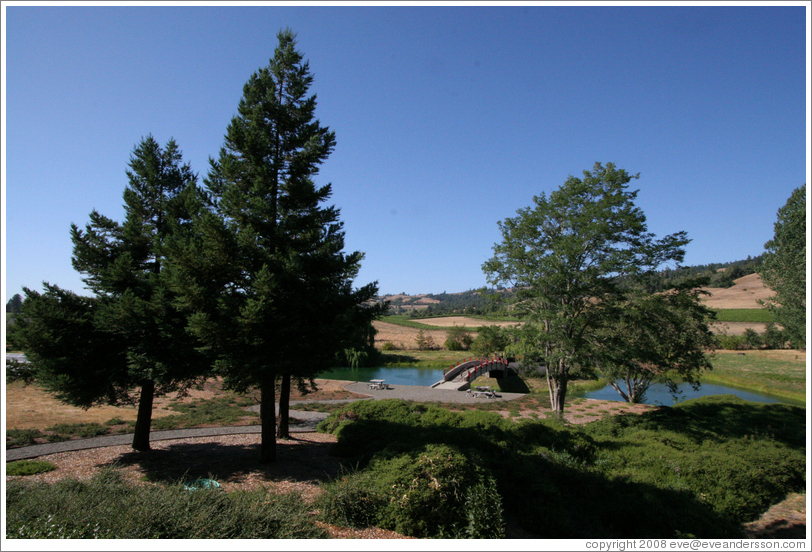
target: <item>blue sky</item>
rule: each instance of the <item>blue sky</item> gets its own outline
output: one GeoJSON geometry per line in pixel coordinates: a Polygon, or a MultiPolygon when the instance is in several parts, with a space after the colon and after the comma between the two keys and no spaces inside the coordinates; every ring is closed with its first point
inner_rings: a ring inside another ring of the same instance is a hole
{"type": "Polygon", "coordinates": [[[308,6],[136,7],[20,6],[5,3],[3,181],[5,298],[46,281],[86,294],[71,261],[70,223],[84,226],[92,209],[120,221],[129,155],[140,139],[150,133],[162,144],[173,137],[202,181],[210,156],[216,156],[247,79],[272,56],[278,29],[292,27],[315,78],[319,120],[337,133],[337,146],[317,180],[331,183],[345,224],[347,249],[367,253],[356,286],[378,280],[381,293],[435,293],[462,291],[487,285],[481,267],[500,238],[497,223],[531,204],[534,195],[551,191],[600,160],[640,174],[638,203],[657,237],[685,229],[691,239],[685,265],[732,261],[761,254],[772,233],[777,211],[796,188],[809,180],[808,2],[784,6],[519,6],[308,6]]]}

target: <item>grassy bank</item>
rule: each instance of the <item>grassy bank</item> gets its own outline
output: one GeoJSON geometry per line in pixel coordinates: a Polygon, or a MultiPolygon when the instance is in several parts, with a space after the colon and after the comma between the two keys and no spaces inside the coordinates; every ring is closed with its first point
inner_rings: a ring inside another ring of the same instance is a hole
{"type": "Polygon", "coordinates": [[[806,356],[804,351],[782,350],[751,350],[749,351],[717,351],[712,361],[713,370],[704,374],[700,380],[707,383],[732,386],[750,391],[806,402],[806,356]]]}

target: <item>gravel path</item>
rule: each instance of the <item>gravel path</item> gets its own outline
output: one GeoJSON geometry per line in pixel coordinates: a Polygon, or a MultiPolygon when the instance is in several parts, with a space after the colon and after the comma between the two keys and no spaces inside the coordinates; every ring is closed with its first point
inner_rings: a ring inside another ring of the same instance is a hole
{"type": "MultiPolygon", "coordinates": [[[[290,429],[294,432],[312,432],[320,421],[328,417],[328,413],[295,410],[295,405],[306,403],[338,404],[370,399],[377,400],[393,398],[419,402],[460,403],[474,403],[493,400],[504,401],[515,399],[524,395],[517,393],[500,393],[495,399],[474,398],[465,392],[445,390],[439,390],[421,386],[393,385],[389,390],[371,390],[365,382],[354,382],[346,385],[345,390],[365,396],[356,399],[298,401],[291,401],[291,419],[290,429]]],[[[26,459],[62,452],[111,446],[126,445],[132,443],[132,434],[121,434],[35,445],[6,450],[6,461],[26,459]]],[[[150,441],[251,433],[260,433],[261,425],[247,425],[245,426],[214,427],[156,431],[150,432],[150,441]]],[[[259,405],[253,405],[246,410],[259,411],[259,405]]]]}

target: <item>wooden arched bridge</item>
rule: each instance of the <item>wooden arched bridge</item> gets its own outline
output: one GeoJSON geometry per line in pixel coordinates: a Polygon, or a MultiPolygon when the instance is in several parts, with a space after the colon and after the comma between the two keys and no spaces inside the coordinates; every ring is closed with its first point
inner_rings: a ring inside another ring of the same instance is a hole
{"type": "Polygon", "coordinates": [[[432,388],[439,389],[448,389],[464,391],[470,388],[470,383],[479,377],[487,373],[492,377],[500,378],[507,374],[509,363],[507,359],[501,357],[483,358],[473,357],[462,360],[448,369],[444,370],[444,376],[442,380],[432,385],[432,388]]]}

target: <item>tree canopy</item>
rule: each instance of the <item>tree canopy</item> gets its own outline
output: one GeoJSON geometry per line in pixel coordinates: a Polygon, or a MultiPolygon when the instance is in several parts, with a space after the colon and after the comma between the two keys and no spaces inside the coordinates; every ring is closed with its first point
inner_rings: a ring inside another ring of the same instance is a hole
{"type": "Polygon", "coordinates": [[[806,344],[806,199],[805,184],[794,190],[784,206],[779,209],[773,238],[765,244],[765,251],[760,273],[765,284],[776,292],[776,297],[765,304],[776,313],[777,322],[784,327],[794,347],[804,348],[806,344]]]}
{"type": "Polygon", "coordinates": [[[621,395],[624,400],[631,403],[642,403],[651,383],[664,383],[676,395],[678,383],[685,382],[698,387],[700,372],[713,369],[708,352],[716,346],[716,339],[709,325],[715,314],[700,301],[703,292],[698,288],[707,283],[707,278],[700,281],[686,282],[683,286],[663,293],[651,294],[645,291],[631,294],[619,306],[614,323],[605,325],[597,340],[602,342],[594,362],[602,378],[621,395]]]}
{"type": "Polygon", "coordinates": [[[377,294],[376,283],[354,290],[351,285],[364,256],[359,252],[343,254],[344,234],[337,207],[322,205],[331,195],[331,185],[316,186],[313,178],[335,147],[335,134],[315,118],[316,96],[308,94],[313,78],[301,53],[296,50],[295,34],[286,29],[277,34],[278,44],[268,66],[257,70],[245,84],[237,113],[230,121],[218,159],[212,159],[205,185],[209,202],[199,202],[190,239],[175,242],[174,257],[175,288],[181,292],[180,304],[190,313],[190,329],[216,359],[216,368],[231,388],[260,387],[262,434],[260,461],[275,461],[275,379],[281,375],[288,384],[291,376],[307,377],[328,367],[347,334],[341,324],[365,312],[361,306],[377,294]]]}
{"type": "Polygon", "coordinates": [[[209,363],[199,354],[195,340],[186,330],[186,317],[173,306],[174,297],[165,267],[168,241],[188,229],[187,202],[197,194],[196,179],[173,139],[163,148],[149,135],[135,147],[126,172],[129,182],[124,192],[125,221],[121,224],[93,210],[84,231],[72,224],[73,265],[95,297],[85,298],[46,284],[46,292],[41,294],[27,290],[23,310],[28,322],[20,324],[20,336],[23,350],[34,366],[37,378],[66,402],[85,407],[99,401],[114,403],[131,400],[130,391],[137,386],[138,413],[133,440],[135,450],[148,450],[153,399],[155,395],[188,387],[199,377],[207,373],[209,363]],[[88,361],[94,353],[99,357],[88,361]]]}
{"type": "Polygon", "coordinates": [[[552,409],[562,414],[570,375],[579,372],[595,372],[594,360],[601,352],[600,331],[616,319],[626,293],[619,283],[625,277],[638,277],[653,271],[666,262],[682,260],[688,239],[683,231],[658,240],[648,231],[645,214],[634,203],[638,192],[628,190],[628,183],[640,175],[632,175],[610,163],[596,163],[591,171],[584,171],[583,178],[569,177],[562,186],[548,195],[543,193],[533,198],[534,206],[518,210],[517,216],[499,223],[503,241],[494,245],[494,256],[482,266],[488,281],[495,285],[506,284],[518,288],[516,312],[525,316],[525,322],[517,331],[516,351],[524,355],[528,362],[546,364],[552,409]]]}

